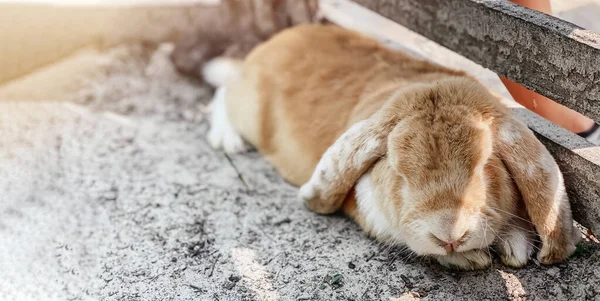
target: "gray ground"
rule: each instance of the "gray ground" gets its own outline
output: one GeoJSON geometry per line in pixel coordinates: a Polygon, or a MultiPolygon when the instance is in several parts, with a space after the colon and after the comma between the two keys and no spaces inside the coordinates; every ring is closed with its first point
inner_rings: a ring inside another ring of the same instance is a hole
{"type": "Polygon", "coordinates": [[[0,103],[0,294],[0,300],[379,300],[392,298],[438,300],[600,300],[600,248],[597,243],[585,242],[574,258],[564,264],[551,267],[532,264],[521,270],[508,269],[497,263],[485,272],[453,272],[394,248],[379,245],[364,235],[354,223],[341,216],[319,216],[307,211],[296,197],[296,189],[284,182],[257,153],[229,156],[212,150],[205,142],[207,105],[211,91],[176,75],[167,58],[169,47],[165,45],[158,50],[127,47],[115,49],[104,57],[105,65],[95,79],[84,83],[84,89],[70,101],[0,103]]]}
{"type": "Polygon", "coordinates": [[[111,53],[103,76],[89,83],[76,98],[79,102],[3,103],[0,112],[2,147],[0,162],[2,198],[0,205],[0,292],[3,300],[377,300],[391,297],[462,300],[499,300],[524,298],[542,300],[592,299],[600,293],[600,250],[591,243],[569,263],[554,267],[531,265],[522,270],[507,269],[497,264],[487,271],[463,273],[451,272],[427,261],[376,243],[365,236],[353,222],[341,216],[319,216],[307,211],[296,197],[296,189],[287,184],[255,153],[227,157],[211,150],[205,141],[207,126],[204,118],[210,91],[176,76],[167,59],[168,47],[163,47],[150,56],[143,48],[117,49],[111,53]]]}

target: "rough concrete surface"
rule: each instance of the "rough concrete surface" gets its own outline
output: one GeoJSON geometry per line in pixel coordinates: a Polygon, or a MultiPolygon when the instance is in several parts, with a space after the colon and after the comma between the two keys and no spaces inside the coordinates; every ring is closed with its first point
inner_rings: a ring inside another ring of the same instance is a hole
{"type": "Polygon", "coordinates": [[[521,270],[508,269],[496,263],[484,272],[453,272],[393,247],[380,245],[364,235],[356,224],[342,216],[320,216],[306,210],[296,196],[296,189],[283,181],[257,153],[229,156],[211,150],[205,140],[207,126],[205,117],[210,91],[176,75],[168,60],[169,44],[155,51],[136,47],[119,48],[104,56],[105,68],[100,69],[96,79],[90,80],[72,101],[16,102],[0,103],[0,253],[0,299],[4,301],[51,300],[386,300],[393,298],[406,300],[596,300],[600,294],[600,249],[596,243],[586,241],[572,260],[557,266],[539,266],[533,263],[521,270]]]}

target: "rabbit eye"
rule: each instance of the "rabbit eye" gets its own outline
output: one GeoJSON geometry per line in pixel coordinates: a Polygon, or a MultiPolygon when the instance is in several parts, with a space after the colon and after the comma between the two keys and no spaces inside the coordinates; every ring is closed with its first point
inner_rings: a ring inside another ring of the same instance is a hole
{"type": "Polygon", "coordinates": [[[467,241],[471,236],[473,232],[474,231],[469,230],[464,233],[464,235],[460,238],[459,238],[458,242],[462,243],[461,244],[467,241]]]}
{"type": "Polygon", "coordinates": [[[441,246],[443,246],[445,243],[446,242],[440,239],[432,233],[429,233],[429,237],[437,244],[441,246]]]}

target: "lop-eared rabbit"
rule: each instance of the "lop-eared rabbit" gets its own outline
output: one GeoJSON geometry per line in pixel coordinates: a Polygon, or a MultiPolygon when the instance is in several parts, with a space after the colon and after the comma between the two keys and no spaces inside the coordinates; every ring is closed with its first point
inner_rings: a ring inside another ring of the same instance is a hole
{"type": "Polygon", "coordinates": [[[435,257],[442,265],[467,270],[484,268],[492,264],[488,247],[495,247],[505,265],[523,267],[539,246],[537,257],[543,265],[564,262],[574,251],[578,239],[561,173],[554,159],[528,128],[478,82],[464,73],[412,58],[404,53],[386,48],[377,41],[350,30],[334,26],[304,25],[285,30],[255,48],[244,61],[218,58],[205,65],[204,77],[217,87],[209,137],[211,145],[231,153],[246,150],[246,141],[257,149],[288,182],[301,187],[300,196],[310,210],[326,215],[342,209],[368,233],[380,241],[406,246],[416,254],[435,257]]]}

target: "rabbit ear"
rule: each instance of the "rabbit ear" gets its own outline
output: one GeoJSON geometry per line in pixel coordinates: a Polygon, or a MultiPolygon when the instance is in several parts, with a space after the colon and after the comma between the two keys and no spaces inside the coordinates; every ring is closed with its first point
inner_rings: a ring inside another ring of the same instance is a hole
{"type": "Polygon", "coordinates": [[[333,213],[340,209],[347,194],[359,179],[372,165],[375,161],[387,152],[387,137],[397,122],[399,117],[392,108],[388,106],[382,108],[370,118],[354,124],[331,145],[321,158],[310,180],[300,188],[300,196],[311,210],[323,214],[333,213]]]}
{"type": "Polygon", "coordinates": [[[574,230],[569,201],[564,185],[562,174],[554,159],[548,151],[534,135],[526,125],[512,117],[499,119],[495,122],[496,148],[519,190],[531,220],[537,231],[542,241],[542,247],[538,255],[538,259],[541,263],[550,264],[561,262],[570,256],[575,250],[575,240],[573,234],[574,230]]]}

